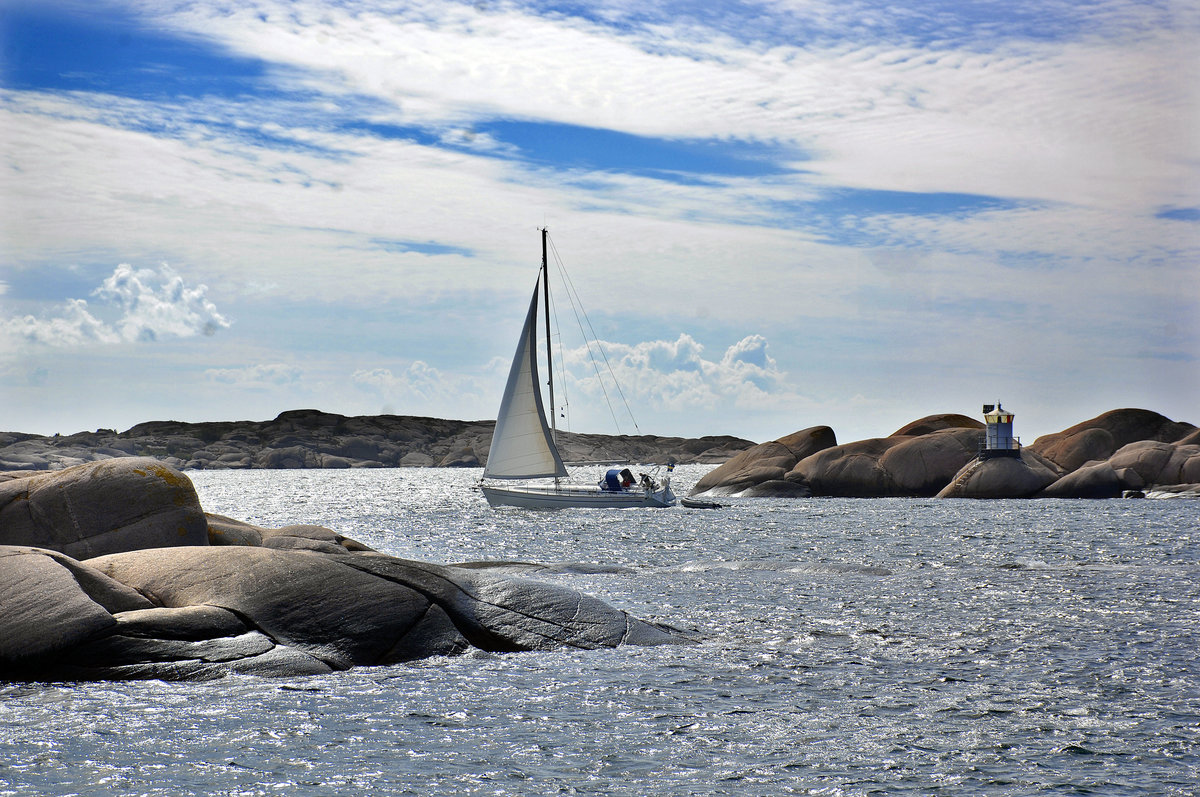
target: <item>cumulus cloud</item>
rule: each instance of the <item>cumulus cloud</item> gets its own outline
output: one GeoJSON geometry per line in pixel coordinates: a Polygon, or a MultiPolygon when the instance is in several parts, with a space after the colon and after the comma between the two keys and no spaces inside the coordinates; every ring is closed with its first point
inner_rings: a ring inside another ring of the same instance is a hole
{"type": "Polygon", "coordinates": [[[230,324],[206,297],[207,286],[188,287],[180,276],[165,264],[157,272],[150,269],[134,270],[129,264],[121,264],[92,295],[118,306],[122,314],[115,326],[124,340],[153,341],[163,337],[187,338],[199,334],[211,336],[220,328],[227,328],[230,324]]]}
{"type": "Polygon", "coordinates": [[[656,340],[630,344],[599,342],[592,354],[585,346],[565,352],[567,372],[572,384],[591,399],[608,395],[613,402],[620,401],[621,393],[629,401],[659,409],[685,411],[721,409],[755,409],[769,402],[775,404],[794,396],[786,374],[768,354],[768,342],[762,335],[750,335],[731,345],[717,358],[706,357],[704,346],[684,332],[674,341],[656,340]],[[608,365],[620,386],[620,392],[608,380],[608,365]]]}
{"type": "Polygon", "coordinates": [[[100,306],[96,315],[85,299],[71,298],[48,314],[0,320],[0,329],[8,336],[24,342],[60,347],[72,347],[90,344],[114,344],[124,342],[150,342],[164,339],[211,335],[219,329],[230,327],[230,323],[206,297],[206,285],[188,286],[180,275],[164,263],[159,269],[135,269],[127,264],[122,264],[91,294],[100,306]],[[104,311],[113,318],[106,321],[104,311]]]}
{"type": "Polygon", "coordinates": [[[113,328],[93,315],[89,310],[87,301],[82,299],[68,299],[55,315],[39,318],[29,315],[23,317],[3,320],[0,327],[8,335],[24,342],[53,346],[70,347],[95,343],[108,344],[120,342],[121,337],[113,328]]]}

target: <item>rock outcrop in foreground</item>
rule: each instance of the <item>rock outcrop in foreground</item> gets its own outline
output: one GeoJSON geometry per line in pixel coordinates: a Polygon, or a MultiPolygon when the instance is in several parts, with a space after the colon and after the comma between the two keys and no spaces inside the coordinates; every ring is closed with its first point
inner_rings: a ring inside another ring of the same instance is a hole
{"type": "MultiPolygon", "coordinates": [[[[122,433],[107,429],[52,437],[19,433],[0,433],[0,471],[57,469],[87,462],[116,457],[151,456],[176,469],[270,469],[384,467],[479,467],[486,461],[495,421],[456,421],[422,417],[389,415],[348,417],[314,410],[293,410],[265,422],[248,421],[195,423],[160,421],[139,424],[122,433]]],[[[567,461],[624,461],[650,463],[720,463],[754,443],[727,435],[694,439],[650,436],[616,436],[559,432],[559,449],[567,461]]]]}
{"type": "Polygon", "coordinates": [[[501,575],[478,562],[462,567],[410,561],[379,553],[320,526],[269,529],[202,513],[188,478],[152,459],[126,458],[40,474],[2,474],[0,505],[0,678],[39,680],[137,679],[204,680],[233,673],[296,676],[480,650],[500,652],[680,642],[685,638],[673,629],[639,620],[599,600],[570,589],[501,575]]]}
{"type": "Polygon", "coordinates": [[[984,427],[979,421],[957,414],[932,415],[913,422],[889,436],[836,445],[831,430],[818,436],[822,443],[803,453],[793,451],[795,440],[813,439],[815,427],[744,451],[711,472],[694,487],[692,495],[786,496],[1020,498],[1113,498],[1133,491],[1164,496],[1200,495],[1200,430],[1191,424],[1175,422],[1151,411],[1123,408],[1109,412],[1056,434],[1044,436],[1020,451],[1020,456],[983,460],[977,458],[984,427]]]}

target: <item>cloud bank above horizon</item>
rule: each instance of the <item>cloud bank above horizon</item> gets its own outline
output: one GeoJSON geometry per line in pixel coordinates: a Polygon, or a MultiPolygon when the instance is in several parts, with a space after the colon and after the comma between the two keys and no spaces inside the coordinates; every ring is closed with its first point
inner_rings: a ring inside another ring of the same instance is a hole
{"type": "MultiPolygon", "coordinates": [[[[737,433],[762,439],[818,423],[885,433],[925,411],[968,411],[998,391],[1038,409],[1049,431],[1126,402],[1176,414],[1195,409],[1200,285],[1200,11],[1180,3],[930,3],[902,9],[879,2],[635,3],[274,2],[80,2],[11,3],[0,19],[5,57],[0,96],[7,173],[0,301],[9,401],[41,426],[88,413],[45,396],[68,385],[86,353],[156,339],[161,378],[128,361],[113,364],[114,378],[194,382],[186,408],[140,406],[129,424],[166,413],[273,414],[307,400],[331,411],[490,416],[498,399],[496,358],[506,361],[536,260],[533,228],[548,223],[579,280],[621,381],[636,398],[640,426],[664,433],[737,433]]],[[[578,371],[577,390],[592,399],[588,372],[578,371]]]]}
{"type": "MultiPolygon", "coordinates": [[[[68,298],[64,304],[39,317],[28,315],[18,318],[0,319],[0,334],[14,339],[17,344],[68,348],[95,345],[158,341],[163,339],[191,337],[197,335],[212,336],[217,330],[228,328],[231,324],[206,297],[207,285],[191,287],[165,263],[158,269],[135,269],[128,264],[121,264],[90,294],[100,302],[112,317],[110,321],[94,315],[86,299],[68,298]]],[[[5,348],[15,345],[9,340],[5,348]]]]}

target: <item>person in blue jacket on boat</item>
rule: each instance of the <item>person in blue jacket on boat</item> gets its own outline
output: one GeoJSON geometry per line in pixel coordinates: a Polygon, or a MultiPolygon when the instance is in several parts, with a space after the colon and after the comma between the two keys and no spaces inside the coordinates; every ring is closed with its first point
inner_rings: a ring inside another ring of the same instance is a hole
{"type": "Polygon", "coordinates": [[[633,485],[634,479],[632,472],[628,469],[623,469],[611,468],[606,473],[601,485],[603,490],[613,492],[623,492],[633,485]]]}

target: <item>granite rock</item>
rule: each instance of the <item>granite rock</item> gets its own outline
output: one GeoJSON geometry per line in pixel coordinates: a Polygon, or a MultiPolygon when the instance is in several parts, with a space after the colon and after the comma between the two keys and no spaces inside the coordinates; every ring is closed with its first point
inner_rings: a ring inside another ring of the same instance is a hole
{"type": "Polygon", "coordinates": [[[808,486],[814,496],[859,497],[930,497],[950,482],[962,467],[975,458],[978,451],[980,432],[976,428],[944,427],[933,431],[915,436],[903,435],[869,439],[829,448],[801,460],[785,478],[808,486]]]}
{"type": "Polygon", "coordinates": [[[802,459],[814,453],[836,445],[836,436],[829,426],[817,426],[795,432],[777,440],[760,444],[740,452],[701,478],[690,491],[690,495],[741,495],[761,484],[772,481],[782,481],[787,473],[802,459]]]}
{"type": "Polygon", "coordinates": [[[58,471],[22,473],[0,482],[0,544],[31,546],[59,551],[78,559],[135,548],[207,544],[207,523],[191,482],[178,471],[152,458],[122,458],[86,463],[58,471]]]}
{"type": "Polygon", "coordinates": [[[1121,497],[1124,491],[1130,489],[1109,462],[1105,461],[1088,464],[1058,479],[1043,489],[1037,497],[1048,498],[1103,499],[1121,497]]]}
{"type": "Polygon", "coordinates": [[[1131,443],[1146,441],[1171,443],[1197,433],[1197,428],[1191,424],[1172,421],[1158,413],[1142,409],[1125,408],[1110,411],[1057,433],[1039,437],[1028,448],[1069,472],[1078,469],[1088,462],[1108,459],[1119,449],[1131,443]]]}
{"type": "Polygon", "coordinates": [[[303,524],[271,529],[200,511],[188,479],[152,460],[122,459],[84,464],[64,471],[28,474],[0,483],[12,500],[34,506],[0,515],[0,544],[0,562],[0,677],[41,680],[150,678],[202,680],[234,673],[299,676],[367,665],[383,665],[470,650],[511,651],[669,643],[684,639],[673,630],[637,619],[593,597],[562,587],[526,580],[481,568],[414,562],[382,554],[322,526],[303,524]],[[197,515],[203,532],[187,534],[184,546],[164,546],[182,509],[191,528],[197,515]],[[58,550],[25,544],[28,537],[90,557],[82,562],[58,550]],[[38,535],[29,533],[28,517],[39,518],[38,535]],[[152,532],[154,518],[167,524],[152,532]]]}
{"type": "Polygon", "coordinates": [[[1019,457],[1000,457],[988,459],[975,459],[964,466],[948,485],[936,494],[938,498],[963,498],[986,499],[1025,498],[1034,496],[1058,479],[1061,474],[1049,464],[1030,452],[1022,451],[1019,457]]]}

